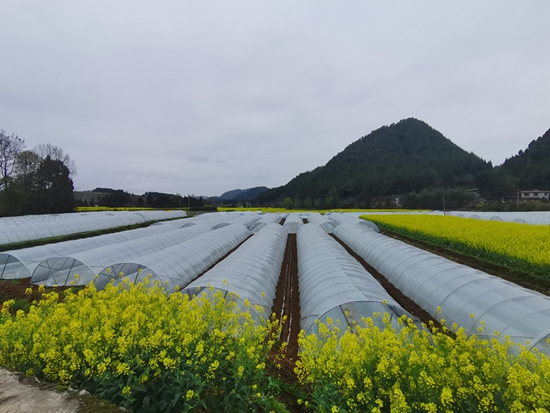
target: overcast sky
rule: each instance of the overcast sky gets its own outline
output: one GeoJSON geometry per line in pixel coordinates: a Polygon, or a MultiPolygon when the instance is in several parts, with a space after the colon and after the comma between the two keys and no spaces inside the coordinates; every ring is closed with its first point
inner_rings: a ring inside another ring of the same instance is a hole
{"type": "Polygon", "coordinates": [[[217,196],[230,189],[283,185],[300,173],[322,165],[354,141],[380,127],[411,116],[423,120],[464,149],[498,165],[550,129],[550,4],[549,0],[375,1],[274,0],[226,1],[142,1],[130,0],[48,1],[0,0],[0,128],[25,140],[28,150],[43,142],[62,147],[76,163],[75,190],[90,190],[101,185],[140,194],[149,191],[217,196]]]}

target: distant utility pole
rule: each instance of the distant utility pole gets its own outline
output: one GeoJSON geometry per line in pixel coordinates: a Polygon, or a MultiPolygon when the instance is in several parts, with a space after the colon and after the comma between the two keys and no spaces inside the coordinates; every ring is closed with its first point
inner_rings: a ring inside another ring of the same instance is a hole
{"type": "Polygon", "coordinates": [[[191,194],[188,194],[188,210],[190,210],[190,204],[191,194]]]}
{"type": "Polygon", "coordinates": [[[519,206],[520,192],[519,188],[518,187],[517,194],[517,203],[519,206]]]}
{"type": "Polygon", "coordinates": [[[444,216],[446,215],[445,206],[445,198],[443,195],[443,210],[444,216]]]}

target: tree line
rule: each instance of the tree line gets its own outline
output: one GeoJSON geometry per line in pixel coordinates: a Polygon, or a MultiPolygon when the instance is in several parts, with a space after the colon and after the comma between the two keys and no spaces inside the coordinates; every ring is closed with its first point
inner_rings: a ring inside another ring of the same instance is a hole
{"type": "Polygon", "coordinates": [[[25,150],[26,146],[25,141],[14,134],[9,134],[4,130],[0,130],[0,216],[49,213],[61,213],[74,211],[75,205],[73,195],[74,186],[72,178],[76,173],[76,167],[74,161],[59,147],[49,144],[41,144],[31,150],[25,150]]]}

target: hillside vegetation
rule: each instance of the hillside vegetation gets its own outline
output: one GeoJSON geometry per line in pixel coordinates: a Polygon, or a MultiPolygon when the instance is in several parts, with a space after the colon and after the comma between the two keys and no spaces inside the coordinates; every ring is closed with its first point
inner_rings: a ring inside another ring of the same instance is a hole
{"type": "Polygon", "coordinates": [[[345,150],[333,157],[326,165],[309,172],[302,173],[285,185],[265,192],[254,199],[259,203],[265,204],[290,198],[304,201],[309,198],[313,204],[318,199],[342,200],[344,205],[355,206],[368,206],[372,197],[406,193],[432,187],[475,187],[475,175],[483,171],[491,171],[492,165],[479,157],[462,149],[424,122],[413,118],[409,118],[388,126],[383,126],[349,145],[345,150]]]}

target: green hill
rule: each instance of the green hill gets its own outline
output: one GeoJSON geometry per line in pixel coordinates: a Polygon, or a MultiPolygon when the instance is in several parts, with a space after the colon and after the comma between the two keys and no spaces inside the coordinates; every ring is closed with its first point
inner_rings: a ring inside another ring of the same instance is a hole
{"type": "Polygon", "coordinates": [[[550,129],[544,135],[535,140],[533,140],[525,150],[520,150],[518,154],[506,160],[501,167],[503,171],[517,179],[517,186],[525,190],[532,189],[550,189],[550,129]]]}
{"type": "Polygon", "coordinates": [[[307,204],[303,207],[315,206],[316,200],[341,200],[344,205],[361,205],[370,201],[372,197],[406,193],[432,187],[475,187],[474,176],[480,172],[491,169],[492,165],[477,156],[462,149],[424,122],[413,118],[409,118],[388,126],[384,126],[354,142],[330,160],[326,165],[301,174],[285,185],[262,193],[253,200],[257,203],[265,205],[291,198],[307,204]]]}

